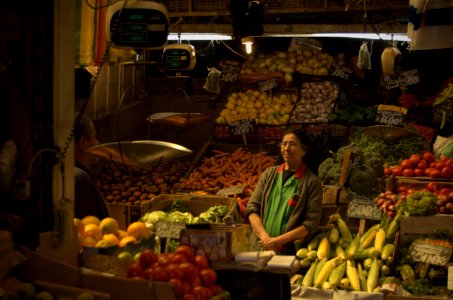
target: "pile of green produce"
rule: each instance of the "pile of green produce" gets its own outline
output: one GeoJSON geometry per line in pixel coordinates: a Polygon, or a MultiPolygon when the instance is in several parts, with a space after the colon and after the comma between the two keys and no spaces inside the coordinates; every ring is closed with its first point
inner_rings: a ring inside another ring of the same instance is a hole
{"type": "Polygon", "coordinates": [[[189,211],[186,203],[180,200],[175,200],[169,208],[165,211],[153,211],[145,213],[140,220],[145,223],[149,223],[153,225],[160,220],[189,224],[198,223],[221,223],[229,211],[229,207],[225,205],[215,205],[211,207],[206,211],[201,213],[197,216],[195,216],[189,211]]]}
{"type": "Polygon", "coordinates": [[[430,192],[424,191],[417,191],[407,196],[405,200],[401,202],[401,204],[397,209],[402,212],[407,216],[426,216],[435,215],[437,210],[437,198],[435,194],[430,192]]]}
{"type": "Polygon", "coordinates": [[[348,170],[348,178],[346,182],[352,192],[362,195],[365,195],[375,193],[377,178],[383,175],[383,168],[384,160],[378,153],[368,152],[364,152],[358,147],[352,144],[340,148],[336,153],[332,153],[332,156],[323,161],[318,168],[318,176],[325,185],[338,185],[341,174],[342,167],[346,151],[351,151],[351,158],[348,170]]]}
{"type": "Polygon", "coordinates": [[[345,93],[341,93],[338,98],[333,111],[329,116],[329,122],[343,122],[355,124],[368,123],[373,122],[375,119],[377,111],[376,107],[372,106],[358,106],[353,104],[351,100],[350,101],[345,93]]]}
{"type": "MultiPolygon", "coordinates": [[[[430,148],[430,141],[419,135],[407,137],[403,137],[391,143],[385,141],[385,140],[372,136],[364,134],[360,130],[356,130],[349,138],[349,143],[354,145],[360,149],[365,156],[372,155],[372,154],[380,156],[387,165],[399,165],[401,161],[414,153],[421,153],[430,148]]],[[[408,127],[404,129],[414,131],[413,128],[408,127]]]]}

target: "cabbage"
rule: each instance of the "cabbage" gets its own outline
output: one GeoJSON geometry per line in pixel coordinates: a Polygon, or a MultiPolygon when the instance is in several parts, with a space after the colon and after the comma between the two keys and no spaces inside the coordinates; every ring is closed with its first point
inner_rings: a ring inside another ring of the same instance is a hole
{"type": "Polygon", "coordinates": [[[147,224],[148,223],[155,224],[157,221],[161,220],[165,220],[167,217],[167,213],[163,211],[154,211],[150,213],[149,213],[146,219],[147,224]]]}
{"type": "Polygon", "coordinates": [[[182,212],[177,211],[173,211],[167,215],[166,221],[184,223],[188,224],[192,223],[193,217],[193,215],[189,212],[182,213],[182,212]]]}

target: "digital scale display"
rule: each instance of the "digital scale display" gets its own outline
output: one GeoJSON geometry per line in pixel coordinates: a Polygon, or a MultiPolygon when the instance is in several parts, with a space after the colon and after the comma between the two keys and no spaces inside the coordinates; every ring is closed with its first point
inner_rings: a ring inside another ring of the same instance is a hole
{"type": "Polygon", "coordinates": [[[110,38],[113,44],[118,47],[137,48],[159,48],[165,45],[167,41],[169,28],[167,15],[162,11],[155,9],[129,8],[123,8],[112,13],[109,24],[110,38]]]}
{"type": "Polygon", "coordinates": [[[181,50],[176,50],[168,51],[170,52],[165,55],[165,67],[168,69],[185,69],[189,67],[190,63],[190,54],[187,50],[179,49],[181,50]]]}

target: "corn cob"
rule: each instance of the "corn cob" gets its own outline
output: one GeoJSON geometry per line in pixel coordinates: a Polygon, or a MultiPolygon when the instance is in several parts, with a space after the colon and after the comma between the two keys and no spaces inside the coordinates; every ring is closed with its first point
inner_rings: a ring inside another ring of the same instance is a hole
{"type": "Polygon", "coordinates": [[[311,239],[307,246],[307,248],[309,251],[317,249],[319,243],[322,238],[322,237],[326,234],[322,232],[320,233],[319,233],[314,237],[311,239]]]}
{"type": "Polygon", "coordinates": [[[322,268],[319,273],[315,278],[314,285],[316,287],[321,287],[323,283],[327,280],[331,272],[335,269],[337,261],[340,258],[336,257],[332,259],[325,262],[322,268]]]}
{"type": "Polygon", "coordinates": [[[376,235],[380,228],[379,228],[379,224],[377,224],[378,226],[374,226],[367,231],[361,238],[359,247],[359,251],[360,251],[366,248],[371,245],[371,244],[375,239],[376,235]]]}
{"type": "Polygon", "coordinates": [[[365,270],[370,270],[373,262],[375,260],[371,258],[368,258],[363,261],[363,266],[365,270]]]}
{"type": "Polygon", "coordinates": [[[326,281],[322,284],[321,288],[324,289],[331,289],[333,288],[332,284],[327,281],[326,281]]]}
{"type": "Polygon", "coordinates": [[[357,233],[353,240],[346,250],[346,256],[349,258],[351,258],[357,251],[358,250],[360,241],[361,235],[360,233],[357,233]]]}
{"type": "Polygon", "coordinates": [[[388,244],[385,244],[381,252],[381,258],[383,261],[387,261],[390,256],[393,256],[394,249],[394,245],[390,243],[386,243],[388,244]]]}
{"type": "Polygon", "coordinates": [[[340,285],[339,283],[340,288],[345,289],[346,289],[350,286],[350,282],[348,278],[346,277],[344,277],[344,278],[340,280],[340,285]]]}
{"type": "Polygon", "coordinates": [[[354,291],[359,291],[361,290],[360,286],[360,282],[357,270],[354,266],[351,260],[348,260],[347,262],[346,273],[347,277],[349,280],[351,286],[354,291]]]}
{"type": "Polygon", "coordinates": [[[360,251],[357,251],[350,259],[361,261],[366,259],[369,258],[377,258],[380,254],[380,252],[375,249],[374,246],[370,246],[372,247],[369,247],[360,251]]]}
{"type": "Polygon", "coordinates": [[[413,283],[415,279],[415,272],[412,267],[408,264],[405,264],[400,267],[400,275],[404,282],[409,283],[413,283]]]}
{"type": "Polygon", "coordinates": [[[340,234],[344,239],[353,241],[352,240],[353,238],[351,232],[349,228],[339,213],[336,213],[331,216],[332,221],[333,220],[336,220],[337,224],[340,234]]]}
{"type": "Polygon", "coordinates": [[[360,242],[362,244],[364,240],[368,238],[370,234],[372,234],[375,230],[380,228],[381,226],[380,224],[376,224],[374,225],[367,230],[363,235],[360,242]]]}
{"type": "Polygon", "coordinates": [[[323,259],[317,261],[319,261],[317,267],[315,271],[314,278],[314,282],[315,282],[318,276],[325,264],[328,260],[327,258],[323,258],[323,259]]]}
{"type": "Polygon", "coordinates": [[[296,257],[300,259],[302,259],[306,258],[309,251],[308,248],[300,248],[296,253],[296,257]]]}
{"type": "Polygon", "coordinates": [[[341,258],[339,259],[346,259],[346,255],[343,248],[342,248],[341,244],[337,244],[335,247],[335,251],[337,256],[341,258]]]}
{"type": "Polygon", "coordinates": [[[379,229],[376,235],[374,243],[374,247],[380,252],[382,252],[382,250],[386,242],[386,235],[384,230],[383,229],[379,229]]]}
{"type": "Polygon", "coordinates": [[[312,262],[311,260],[306,257],[306,258],[299,260],[299,264],[301,268],[309,268],[311,266],[312,262]]]}
{"type": "Polygon", "coordinates": [[[317,257],[320,261],[321,260],[326,257],[328,258],[330,254],[330,243],[328,237],[329,236],[324,236],[320,241],[317,250],[317,257]]]}
{"type": "Polygon", "coordinates": [[[307,253],[307,258],[311,260],[312,261],[316,260],[317,256],[317,252],[316,250],[312,250],[307,253]]]}
{"type": "Polygon", "coordinates": [[[366,291],[367,289],[367,282],[366,277],[363,271],[363,268],[360,262],[359,264],[358,262],[357,267],[357,268],[359,279],[361,291],[366,291]]]}
{"type": "Polygon", "coordinates": [[[313,285],[315,271],[317,267],[318,263],[317,259],[316,261],[312,262],[311,266],[310,267],[304,277],[302,281],[302,286],[307,287],[312,287],[313,285]]]}
{"type": "Polygon", "coordinates": [[[331,243],[333,244],[337,243],[340,237],[340,235],[339,230],[335,227],[334,227],[330,229],[328,238],[331,243]]]}
{"type": "Polygon", "coordinates": [[[367,292],[372,292],[376,287],[378,282],[379,274],[379,267],[378,260],[375,258],[368,273],[367,280],[367,292]]]}
{"type": "Polygon", "coordinates": [[[340,263],[331,273],[328,278],[328,282],[333,285],[335,286],[339,284],[341,279],[344,277],[346,270],[346,261],[340,263]]]}
{"type": "Polygon", "coordinates": [[[400,219],[402,216],[402,211],[398,211],[398,212],[394,218],[392,220],[388,226],[386,233],[387,242],[392,242],[397,231],[398,231],[400,224],[400,219]]]}

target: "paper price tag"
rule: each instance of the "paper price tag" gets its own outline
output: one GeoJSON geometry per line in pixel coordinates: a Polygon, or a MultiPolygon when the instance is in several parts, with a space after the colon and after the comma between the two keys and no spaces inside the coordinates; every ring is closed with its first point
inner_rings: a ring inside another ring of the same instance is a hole
{"type": "Polygon", "coordinates": [[[155,223],[155,227],[156,235],[163,238],[169,238],[178,239],[180,238],[180,234],[182,229],[185,229],[185,224],[183,223],[171,222],[163,221],[159,221],[155,223]]]}
{"type": "Polygon", "coordinates": [[[230,125],[230,129],[233,135],[239,135],[244,134],[255,131],[254,126],[255,128],[255,120],[253,119],[242,119],[234,122],[230,122],[229,125],[230,125]]]}
{"type": "Polygon", "coordinates": [[[373,199],[364,197],[355,197],[349,202],[347,213],[348,217],[372,220],[380,220],[382,214],[380,208],[375,204],[373,199]]]}
{"type": "Polygon", "coordinates": [[[420,262],[428,263],[430,264],[442,266],[446,265],[449,261],[453,250],[451,246],[450,247],[442,245],[436,244],[431,243],[424,240],[416,240],[412,242],[409,248],[410,254],[415,261],[420,262]]]}

